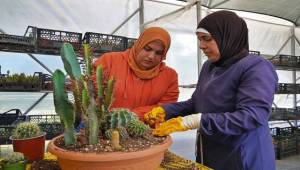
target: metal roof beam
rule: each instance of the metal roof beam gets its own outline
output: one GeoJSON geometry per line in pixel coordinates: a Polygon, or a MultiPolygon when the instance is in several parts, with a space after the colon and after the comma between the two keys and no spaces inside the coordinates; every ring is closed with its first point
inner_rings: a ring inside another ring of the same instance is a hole
{"type": "MultiPolygon", "coordinates": [[[[158,3],[170,5],[177,6],[181,6],[181,7],[185,5],[176,4],[167,2],[165,2],[157,0],[145,0],[148,1],[154,2],[158,3]]],[[[185,1],[184,1],[182,2],[187,2],[185,1]]]]}
{"type": "Polygon", "coordinates": [[[110,33],[113,34],[115,33],[127,22],[141,9],[139,8],[137,9],[128,17],[115,29],[110,33]]]}

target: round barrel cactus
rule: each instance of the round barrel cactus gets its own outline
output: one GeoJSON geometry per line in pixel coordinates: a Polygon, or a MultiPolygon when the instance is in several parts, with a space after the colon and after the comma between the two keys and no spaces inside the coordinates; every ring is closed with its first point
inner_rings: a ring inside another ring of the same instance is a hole
{"type": "Polygon", "coordinates": [[[138,120],[134,120],[132,121],[131,121],[127,124],[126,129],[127,127],[127,132],[128,132],[130,136],[136,137],[140,137],[144,135],[147,130],[149,130],[149,126],[146,125],[142,122],[138,120]]]}
{"type": "Polygon", "coordinates": [[[126,127],[126,126],[130,121],[134,120],[138,120],[138,117],[132,112],[127,109],[113,109],[106,117],[106,129],[114,129],[122,127],[126,127]]]}
{"type": "Polygon", "coordinates": [[[36,123],[28,122],[22,122],[24,123],[19,123],[15,129],[14,130],[12,135],[13,139],[23,139],[36,137],[42,135],[42,132],[40,128],[36,123]]]}
{"type": "Polygon", "coordinates": [[[118,127],[120,128],[114,129],[109,129],[105,131],[105,136],[106,138],[111,140],[112,136],[112,132],[115,130],[117,130],[119,132],[121,139],[125,139],[129,137],[128,133],[126,129],[127,128],[122,127],[118,127]]]}

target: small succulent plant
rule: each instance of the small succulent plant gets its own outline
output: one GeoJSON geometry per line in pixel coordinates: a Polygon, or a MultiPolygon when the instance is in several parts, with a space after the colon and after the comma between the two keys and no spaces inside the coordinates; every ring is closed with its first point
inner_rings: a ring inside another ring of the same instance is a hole
{"type": "Polygon", "coordinates": [[[9,153],[3,157],[4,164],[12,164],[24,161],[26,160],[23,154],[24,153],[16,152],[11,152],[9,153]]]}
{"type": "Polygon", "coordinates": [[[23,123],[19,123],[14,130],[12,136],[13,139],[25,139],[30,138],[37,137],[43,134],[40,128],[36,123],[28,122],[21,122],[23,123]]]}

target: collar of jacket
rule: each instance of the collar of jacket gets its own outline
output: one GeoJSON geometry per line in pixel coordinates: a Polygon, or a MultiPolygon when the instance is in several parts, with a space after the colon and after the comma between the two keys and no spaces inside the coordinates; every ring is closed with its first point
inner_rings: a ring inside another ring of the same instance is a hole
{"type": "Polygon", "coordinates": [[[213,68],[217,67],[221,67],[225,68],[228,67],[237,62],[243,58],[247,56],[248,56],[249,52],[248,50],[244,49],[237,54],[232,57],[231,57],[226,60],[224,60],[220,59],[219,61],[211,63],[209,67],[210,72],[213,68]]]}

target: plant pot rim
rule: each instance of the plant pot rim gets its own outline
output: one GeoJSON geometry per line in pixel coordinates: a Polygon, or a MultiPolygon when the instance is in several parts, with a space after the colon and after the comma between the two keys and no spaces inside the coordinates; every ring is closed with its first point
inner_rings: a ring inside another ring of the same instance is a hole
{"type": "Polygon", "coordinates": [[[19,141],[32,139],[39,138],[45,136],[46,136],[46,132],[42,132],[41,135],[29,138],[19,139],[16,139],[12,137],[14,136],[10,136],[9,139],[12,140],[16,141],[17,140],[19,141]]]}
{"type": "Polygon", "coordinates": [[[165,151],[172,143],[172,141],[171,136],[167,136],[167,138],[161,144],[155,145],[152,146],[143,150],[132,152],[119,152],[95,153],[87,153],[71,151],[63,149],[59,147],[54,144],[54,141],[64,135],[59,135],[51,140],[48,144],[48,151],[53,154],[63,159],[74,160],[79,161],[102,162],[123,161],[124,161],[124,157],[127,157],[125,158],[126,160],[137,159],[144,157],[151,156],[163,151],[165,151]]]}

